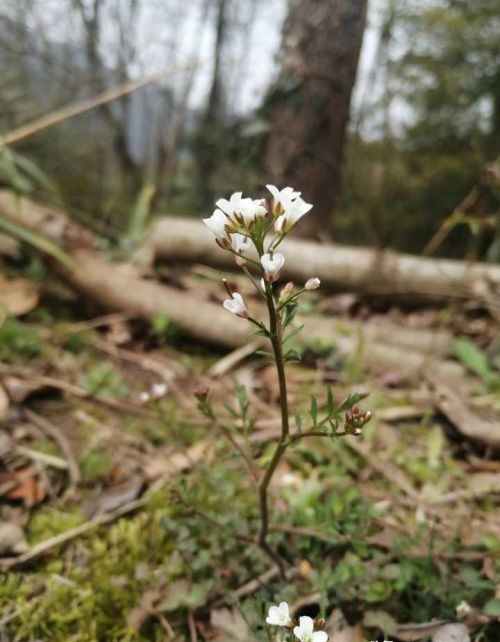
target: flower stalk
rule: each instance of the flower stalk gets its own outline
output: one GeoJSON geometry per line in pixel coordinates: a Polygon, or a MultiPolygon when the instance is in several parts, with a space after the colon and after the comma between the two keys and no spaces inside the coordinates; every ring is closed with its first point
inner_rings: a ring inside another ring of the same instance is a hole
{"type": "MultiPolygon", "coordinates": [[[[225,281],[229,298],[222,303],[228,311],[248,321],[257,328],[257,334],[265,336],[270,342],[279,385],[279,397],[281,428],[271,459],[260,475],[253,465],[253,453],[244,452],[236,437],[226,430],[221,430],[247,466],[257,491],[260,519],[256,542],[260,549],[275,562],[281,575],[285,577],[285,563],[267,542],[270,529],[269,487],[280,460],[289,446],[305,437],[315,436],[333,438],[349,435],[361,435],[363,426],[371,419],[371,413],[362,411],[354,405],[366,395],[354,394],[338,405],[334,404],[332,393],[328,392],[326,415],[318,420],[318,405],[315,397],[311,398],[310,425],[303,431],[301,418],[297,416],[297,432],[291,434],[285,365],[287,361],[297,357],[293,350],[284,351],[285,344],[300,328],[284,334],[293,322],[299,297],[320,287],[320,280],[314,276],[308,279],[302,288],[294,292],[293,283],[287,284],[279,296],[275,296],[273,289],[286,260],[284,255],[276,250],[298,220],[313,207],[304,201],[299,193],[289,187],[280,190],[273,185],[267,186],[273,197],[271,201],[244,199],[241,192],[234,193],[229,200],[219,199],[216,203],[218,207],[204,222],[214,234],[219,247],[234,254],[236,264],[250,280],[259,294],[265,298],[268,318],[265,322],[253,317],[249,305],[238,292],[233,292],[225,281]],[[252,243],[257,253],[258,261],[246,255],[252,243]]],[[[313,632],[312,620],[301,618],[302,622],[294,630],[295,637],[306,642],[321,642],[326,639],[324,632],[313,632]]],[[[215,415],[206,394],[199,401],[199,409],[216,422],[215,415]]],[[[244,408],[245,444],[249,447],[247,436],[246,404],[244,408]]]]}

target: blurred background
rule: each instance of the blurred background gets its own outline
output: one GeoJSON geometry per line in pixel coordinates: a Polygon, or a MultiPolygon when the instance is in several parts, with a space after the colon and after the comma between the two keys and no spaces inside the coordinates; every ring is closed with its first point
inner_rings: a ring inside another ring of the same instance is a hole
{"type": "Polygon", "coordinates": [[[271,603],[288,600],[293,615],[325,616],[330,641],[498,642],[500,635],[500,0],[0,0],[0,642],[25,640],[59,642],[264,642],[263,615],[271,603]],[[286,337],[288,354],[302,361],[287,364],[288,396],[294,414],[293,437],[337,403],[353,397],[374,416],[361,437],[307,441],[288,451],[271,482],[272,546],[289,565],[291,580],[284,582],[254,541],[259,527],[254,482],[272,457],[280,425],[280,380],[247,323],[223,309],[222,275],[258,318],[267,319],[253,286],[199,219],[212,215],[215,200],[240,190],[254,198],[269,196],[265,184],[294,187],[314,208],[300,221],[282,247],[286,260],[275,292],[290,278],[298,285],[318,276],[322,286],[299,301],[297,327],[286,337]],[[201,415],[196,400],[207,389],[218,420],[201,415]],[[230,448],[234,443],[251,470],[248,476],[230,448]],[[444,637],[437,629],[449,622],[458,625],[444,637]]]}
{"type": "Polygon", "coordinates": [[[316,209],[301,234],[357,244],[495,261],[499,259],[499,170],[495,162],[500,150],[500,16],[497,0],[301,0],[42,0],[0,0],[0,130],[5,134],[35,121],[35,133],[0,151],[0,182],[23,192],[44,192],[44,199],[60,202],[91,229],[114,240],[126,235],[139,198],[150,215],[172,213],[198,217],[210,213],[215,197],[240,189],[259,193],[268,181],[299,188],[316,209]],[[119,97],[72,116],[63,109],[114,90],[119,97]],[[36,119],[62,108],[58,125],[38,129],[36,119]]]}

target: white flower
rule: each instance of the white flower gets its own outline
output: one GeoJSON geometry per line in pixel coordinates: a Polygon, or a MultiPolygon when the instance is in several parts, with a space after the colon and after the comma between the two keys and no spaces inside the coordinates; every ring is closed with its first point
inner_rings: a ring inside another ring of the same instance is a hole
{"type": "Polygon", "coordinates": [[[289,206],[285,208],[284,213],[275,220],[275,230],[278,232],[287,232],[296,224],[299,219],[311,209],[314,206],[305,202],[301,197],[297,197],[289,206]]]}
{"type": "Polygon", "coordinates": [[[294,635],[302,642],[327,642],[328,640],[327,632],[321,631],[314,632],[314,621],[309,616],[303,616],[299,618],[299,626],[294,627],[294,635]]]}
{"type": "Polygon", "coordinates": [[[243,218],[245,223],[247,224],[253,221],[257,218],[265,215],[267,210],[260,199],[255,200],[249,199],[242,199],[241,208],[239,212],[243,218]]]}
{"type": "Polygon", "coordinates": [[[232,221],[238,223],[237,219],[238,215],[242,218],[245,224],[252,222],[256,217],[265,215],[266,209],[260,200],[253,200],[250,198],[242,198],[242,192],[237,192],[231,195],[230,200],[224,199],[219,199],[216,204],[232,221]]]}
{"type": "Polygon", "coordinates": [[[294,191],[294,189],[290,187],[286,187],[280,190],[275,185],[266,185],[267,188],[271,193],[273,197],[273,212],[277,215],[281,214],[290,207],[294,199],[300,196],[301,193],[294,191]]]}
{"type": "Polygon", "coordinates": [[[144,391],[140,393],[139,397],[141,402],[146,403],[149,401],[150,401],[150,395],[148,392],[144,392],[144,391]]]}
{"type": "Polygon", "coordinates": [[[243,318],[248,318],[248,310],[246,305],[242,297],[238,292],[234,292],[231,299],[226,299],[223,303],[223,307],[228,310],[234,314],[243,318]]]}
{"type": "Polygon", "coordinates": [[[204,224],[205,223],[218,239],[224,239],[227,235],[225,227],[228,222],[228,220],[224,212],[217,208],[213,213],[211,217],[203,219],[204,224]]]}
{"type": "Polygon", "coordinates": [[[154,398],[158,398],[162,397],[167,393],[168,389],[167,385],[163,382],[157,382],[152,385],[151,390],[151,394],[154,398]]]}
{"type": "Polygon", "coordinates": [[[232,247],[235,252],[239,254],[244,254],[250,248],[251,242],[250,238],[242,234],[237,233],[231,235],[231,241],[232,247]]]}
{"type": "Polygon", "coordinates": [[[289,607],[286,602],[282,602],[277,606],[271,606],[269,609],[268,615],[266,619],[266,623],[270,625],[279,626],[284,626],[286,627],[291,625],[291,619],[289,611],[289,607]]]}
{"type": "Polygon", "coordinates": [[[240,210],[241,206],[241,202],[246,199],[242,199],[242,192],[237,192],[232,194],[229,200],[221,198],[216,203],[217,207],[221,209],[227,216],[232,217],[236,212],[240,210]]]}
{"type": "Polygon", "coordinates": [[[304,286],[306,290],[313,290],[319,288],[321,283],[319,278],[315,277],[307,280],[304,286]]]}
{"type": "Polygon", "coordinates": [[[261,258],[261,263],[265,271],[267,280],[272,282],[278,278],[280,270],[281,270],[285,262],[285,258],[283,254],[275,252],[276,253],[268,253],[264,254],[261,258]]]}

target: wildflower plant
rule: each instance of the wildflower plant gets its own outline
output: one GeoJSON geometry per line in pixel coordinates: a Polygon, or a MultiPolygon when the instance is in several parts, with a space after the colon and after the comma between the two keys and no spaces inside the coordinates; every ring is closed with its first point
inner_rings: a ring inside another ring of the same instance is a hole
{"type": "MultiPolygon", "coordinates": [[[[290,187],[281,189],[269,184],[270,199],[251,199],[238,192],[233,194],[229,200],[221,199],[216,202],[217,207],[211,217],[202,220],[213,233],[220,248],[234,255],[236,263],[252,283],[259,298],[264,301],[267,313],[262,321],[262,306],[255,306],[255,313],[239,292],[233,292],[225,280],[228,297],[223,303],[224,308],[253,325],[257,333],[270,343],[271,352],[267,353],[275,363],[279,386],[281,432],[275,443],[271,458],[263,469],[257,468],[248,434],[254,424],[248,414],[248,402],[239,394],[241,436],[219,425],[233,446],[245,461],[257,492],[260,520],[255,542],[279,567],[281,575],[285,577],[285,563],[268,542],[270,527],[269,502],[269,486],[278,464],[288,448],[309,437],[337,438],[348,435],[360,435],[363,427],[370,419],[371,413],[362,411],[355,405],[365,394],[353,394],[340,403],[335,403],[331,391],[327,393],[326,409],[320,411],[316,397],[311,397],[309,415],[306,419],[296,413],[292,427],[287,390],[286,363],[297,359],[297,352],[288,347],[288,342],[301,328],[292,328],[300,296],[320,287],[320,280],[313,276],[297,289],[292,282],[279,288],[280,276],[287,259],[280,249],[281,244],[299,220],[314,207],[302,199],[301,194],[290,187]]],[[[328,638],[323,631],[315,632],[311,618],[304,618],[292,628],[287,606],[283,603],[278,607],[271,607],[267,623],[289,627],[295,637],[303,642],[324,642],[328,638]]],[[[209,399],[207,389],[198,393],[199,409],[216,424],[218,419],[209,399]]]]}

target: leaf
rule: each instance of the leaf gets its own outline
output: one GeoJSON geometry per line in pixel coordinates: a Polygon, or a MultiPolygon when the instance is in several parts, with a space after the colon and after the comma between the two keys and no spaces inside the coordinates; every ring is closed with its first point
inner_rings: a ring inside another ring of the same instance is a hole
{"type": "Polygon", "coordinates": [[[0,423],[6,419],[10,405],[10,400],[8,395],[5,389],[0,382],[0,423]]]}
{"type": "Polygon", "coordinates": [[[39,299],[37,290],[35,286],[31,281],[22,278],[12,279],[7,279],[4,275],[0,273],[0,308],[4,308],[11,316],[19,316],[29,313],[37,304],[39,299]]]}
{"type": "Polygon", "coordinates": [[[46,489],[44,484],[38,481],[31,470],[27,468],[20,468],[14,471],[10,471],[0,472],[0,484],[7,482],[13,482],[13,488],[3,494],[3,497],[12,500],[18,500],[22,501],[25,507],[28,508],[42,501],[46,495],[46,489]]]}
{"type": "Polygon", "coordinates": [[[316,425],[317,421],[317,414],[318,410],[317,405],[317,401],[315,397],[311,395],[310,415],[312,419],[314,425],[316,425]]]}
{"type": "Polygon", "coordinates": [[[368,627],[379,628],[386,636],[389,635],[391,636],[396,634],[398,628],[398,624],[392,616],[384,611],[378,610],[369,610],[365,612],[363,619],[363,624],[368,627]]]}
{"type": "Polygon", "coordinates": [[[492,599],[486,603],[482,609],[482,612],[487,615],[494,617],[500,617],[500,599],[492,599]]]}
{"type": "Polygon", "coordinates": [[[334,403],[333,394],[331,388],[328,388],[327,397],[327,406],[328,416],[332,416],[334,413],[334,403]]]}
{"type": "Polygon", "coordinates": [[[457,339],[454,344],[455,354],[465,367],[473,372],[482,379],[487,386],[491,386],[495,388],[500,385],[500,380],[490,368],[486,356],[470,341],[466,339],[457,339]]]}
{"type": "Polygon", "coordinates": [[[336,412],[341,413],[349,409],[350,409],[360,401],[365,398],[369,396],[369,393],[354,393],[348,397],[336,410],[336,412]]]}
{"type": "Polygon", "coordinates": [[[300,414],[297,413],[295,416],[295,422],[297,430],[297,431],[300,435],[302,432],[302,419],[300,415],[300,414]]]}
{"type": "Polygon", "coordinates": [[[2,522],[0,525],[0,555],[11,554],[21,554],[27,551],[29,548],[25,535],[21,527],[16,524],[9,522],[2,522]]]}
{"type": "Polygon", "coordinates": [[[471,639],[467,628],[464,624],[458,623],[451,624],[447,624],[439,628],[433,635],[432,642],[470,642],[471,639]]]}
{"type": "Polygon", "coordinates": [[[247,623],[239,611],[226,609],[221,609],[211,611],[211,623],[217,635],[213,639],[222,642],[256,642],[256,638],[253,635],[247,623]]]}
{"type": "Polygon", "coordinates": [[[150,214],[151,202],[156,190],[155,184],[150,183],[146,183],[140,191],[132,210],[126,238],[128,244],[135,244],[141,240],[144,235],[150,214]]]}
{"type": "Polygon", "coordinates": [[[30,245],[36,249],[50,256],[69,269],[74,269],[74,263],[70,256],[54,243],[48,239],[27,228],[12,221],[0,213],[0,230],[6,234],[24,242],[30,245]]]}

